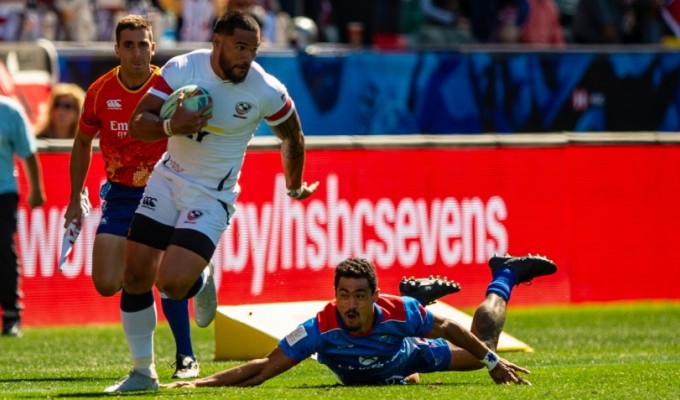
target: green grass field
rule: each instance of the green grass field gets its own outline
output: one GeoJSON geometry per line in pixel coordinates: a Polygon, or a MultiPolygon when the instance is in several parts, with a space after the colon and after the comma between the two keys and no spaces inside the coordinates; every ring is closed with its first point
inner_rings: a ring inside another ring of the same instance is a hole
{"type": "MultiPolygon", "coordinates": [[[[629,399],[680,399],[680,302],[642,302],[638,303],[509,309],[505,330],[535,348],[535,353],[502,353],[505,357],[531,370],[529,377],[534,386],[496,386],[484,371],[425,374],[420,385],[385,387],[345,387],[338,385],[334,375],[314,361],[306,361],[290,371],[256,388],[205,388],[193,390],[167,390],[119,395],[127,398],[152,397],[183,397],[203,398],[211,396],[245,399],[439,399],[629,399]]],[[[102,390],[126,374],[130,365],[127,349],[120,325],[55,328],[26,328],[22,339],[0,338],[0,398],[89,398],[103,396],[102,390]]],[[[231,362],[212,362],[214,352],[213,325],[206,329],[192,328],[195,349],[204,376],[235,364],[231,362]]],[[[162,382],[168,382],[173,371],[174,347],[168,326],[160,323],[155,340],[158,373],[162,382]]]]}

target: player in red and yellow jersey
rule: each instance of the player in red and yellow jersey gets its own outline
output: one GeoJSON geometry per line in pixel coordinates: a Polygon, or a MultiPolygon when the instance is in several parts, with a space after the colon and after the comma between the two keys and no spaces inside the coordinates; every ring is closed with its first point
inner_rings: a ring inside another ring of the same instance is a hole
{"type": "MultiPolygon", "coordinates": [[[[83,213],[80,206],[85,179],[91,162],[94,137],[99,137],[99,147],[105,162],[107,181],[101,188],[100,195],[102,200],[101,217],[94,243],[92,266],[92,278],[96,289],[102,296],[112,296],[122,289],[125,266],[124,256],[127,232],[146,185],[152,169],[166,149],[166,140],[149,143],[134,139],[129,135],[128,122],[139,100],[159,78],[159,68],[150,64],[155,48],[150,23],[141,16],[129,15],[119,21],[116,28],[115,52],[121,64],[100,77],[88,88],[76,138],[73,145],[70,164],[71,197],[65,216],[65,227],[75,220],[78,227],[82,222],[83,213]]],[[[192,349],[188,304],[188,300],[171,300],[161,293],[163,309],[175,337],[177,369],[172,378],[190,378],[198,376],[198,365],[192,349]]],[[[133,296],[122,294],[121,299],[121,315],[124,320],[127,313],[136,311],[138,300],[133,296]]],[[[129,341],[133,359],[146,361],[152,355],[129,341]]],[[[138,336],[135,327],[125,329],[125,334],[129,339],[138,336]]]]}
{"type": "Polygon", "coordinates": [[[88,90],[79,126],[81,135],[86,137],[79,142],[87,141],[91,143],[93,138],[99,134],[101,152],[105,161],[107,178],[109,182],[136,188],[145,187],[151,171],[166,149],[167,139],[149,143],[130,138],[128,128],[128,122],[132,112],[140,98],[155,82],[159,74],[159,67],[150,66],[137,74],[137,79],[125,79],[122,66],[118,66],[96,80],[88,90]]]}

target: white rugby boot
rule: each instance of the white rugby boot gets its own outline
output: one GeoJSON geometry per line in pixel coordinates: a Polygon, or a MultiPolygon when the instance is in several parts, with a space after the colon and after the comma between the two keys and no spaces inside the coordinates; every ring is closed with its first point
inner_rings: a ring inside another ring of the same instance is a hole
{"type": "Polygon", "coordinates": [[[216,315],[217,303],[218,302],[217,298],[216,287],[214,279],[214,265],[210,262],[204,271],[208,276],[205,285],[199,293],[195,295],[193,299],[194,316],[197,325],[202,328],[207,327],[212,322],[216,315]]]}
{"type": "Polygon", "coordinates": [[[176,368],[175,372],[172,376],[173,379],[191,379],[199,377],[199,366],[198,361],[190,357],[182,355],[178,355],[176,358],[176,363],[174,364],[176,368]]]}
{"type": "Polygon", "coordinates": [[[159,383],[157,378],[153,378],[134,370],[132,370],[129,375],[122,380],[108,387],[103,391],[106,393],[113,393],[135,391],[157,391],[159,388],[159,383]]]}

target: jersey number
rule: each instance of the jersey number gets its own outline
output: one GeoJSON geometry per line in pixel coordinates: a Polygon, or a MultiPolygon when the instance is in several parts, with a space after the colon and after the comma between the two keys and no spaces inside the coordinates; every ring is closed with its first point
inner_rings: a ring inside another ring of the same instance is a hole
{"type": "Polygon", "coordinates": [[[200,143],[205,136],[209,134],[209,132],[203,131],[197,133],[196,134],[188,135],[187,136],[190,140],[194,140],[200,143]]]}

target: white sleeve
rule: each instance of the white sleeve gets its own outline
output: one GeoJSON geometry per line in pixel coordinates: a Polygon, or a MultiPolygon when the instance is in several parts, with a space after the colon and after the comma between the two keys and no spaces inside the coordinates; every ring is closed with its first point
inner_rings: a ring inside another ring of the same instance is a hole
{"type": "Polygon", "coordinates": [[[271,126],[275,126],[283,122],[292,114],[295,109],[294,103],[288,94],[286,87],[277,79],[271,75],[267,75],[266,79],[268,84],[269,91],[263,102],[263,113],[266,123],[271,126]]]}

